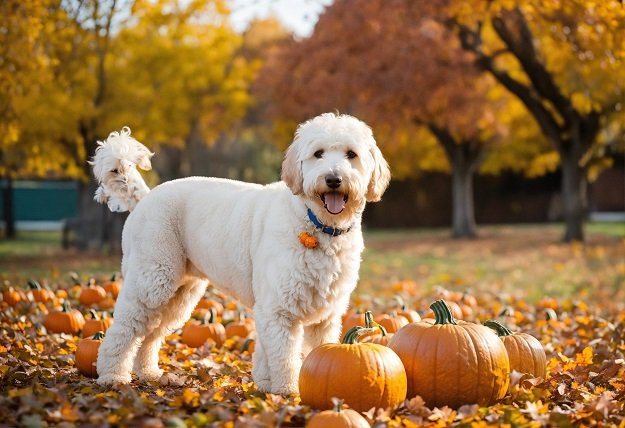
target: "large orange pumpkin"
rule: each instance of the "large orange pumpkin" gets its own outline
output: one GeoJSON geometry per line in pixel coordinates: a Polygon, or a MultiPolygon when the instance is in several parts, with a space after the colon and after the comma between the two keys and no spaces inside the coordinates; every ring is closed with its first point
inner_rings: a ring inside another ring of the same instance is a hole
{"type": "Polygon", "coordinates": [[[542,344],[534,337],[528,334],[520,332],[514,333],[504,325],[495,320],[484,321],[484,325],[494,330],[502,341],[508,353],[511,370],[515,370],[522,373],[527,373],[535,377],[540,377],[544,378],[546,375],[546,355],[542,344]]]}
{"type": "Polygon", "coordinates": [[[49,332],[56,333],[62,333],[75,334],[82,329],[85,323],[83,315],[77,310],[71,308],[69,301],[66,300],[63,304],[62,310],[52,311],[47,314],[43,320],[43,324],[49,332]]]}
{"type": "Polygon", "coordinates": [[[97,372],[96,365],[99,348],[103,339],[105,336],[104,332],[100,331],[90,338],[84,338],[80,340],[76,348],[75,361],[76,366],[79,372],[86,376],[94,378],[98,377],[97,372]]]}
{"type": "Polygon", "coordinates": [[[501,341],[488,327],[468,322],[455,320],[449,307],[444,300],[438,300],[430,306],[435,315],[435,321],[430,320],[406,325],[394,335],[388,346],[398,354],[406,369],[408,381],[408,398],[420,395],[428,406],[435,407],[447,406],[455,408],[465,404],[489,405],[504,397],[509,383],[510,365],[506,349],[501,341]]]}
{"type": "Polygon", "coordinates": [[[220,347],[226,339],[226,332],[224,327],[221,323],[215,322],[215,312],[211,309],[199,324],[190,320],[184,327],[181,338],[182,342],[191,347],[200,347],[210,339],[211,339],[215,342],[217,347],[220,347]]]}
{"type": "Polygon", "coordinates": [[[91,316],[91,318],[85,321],[83,328],[82,334],[83,338],[87,338],[92,336],[99,331],[105,332],[111,325],[114,319],[108,317],[107,312],[103,312],[100,317],[95,310],[91,309],[89,312],[91,316]]]}
{"type": "Polygon", "coordinates": [[[336,400],[334,409],[330,410],[325,410],[314,415],[308,422],[306,426],[308,428],[370,428],[370,424],[368,422],[361,414],[351,409],[342,409],[342,401],[336,400]]]}
{"type": "Polygon", "coordinates": [[[321,409],[332,409],[332,398],[336,397],[343,400],[352,408],[358,411],[367,411],[373,407],[386,408],[402,402],[406,396],[406,372],[398,356],[386,346],[370,343],[357,343],[358,337],[373,330],[362,327],[354,327],[345,336],[340,344],[324,344],[312,350],[303,362],[299,378],[299,389],[302,403],[321,409]]]}

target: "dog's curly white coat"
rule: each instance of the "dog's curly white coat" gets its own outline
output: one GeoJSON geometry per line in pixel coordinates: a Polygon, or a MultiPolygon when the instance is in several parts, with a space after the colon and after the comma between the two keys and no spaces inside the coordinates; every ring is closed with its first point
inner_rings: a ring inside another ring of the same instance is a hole
{"type": "Polygon", "coordinates": [[[350,295],[356,286],[363,245],[361,217],[366,201],[379,201],[389,182],[390,172],[368,126],[352,116],[325,113],[301,124],[283,162],[282,181],[268,185],[251,184],[224,179],[193,177],[166,182],[153,189],[137,204],[137,193],[110,185],[116,174],[127,174],[114,164],[131,160],[131,173],[121,179],[128,187],[147,188],[133,164],[149,169],[150,152],[128,135],[122,139],[118,133],[101,144],[93,162],[104,193],[103,201],[120,200],[132,211],[124,227],[122,268],[124,283],[116,305],[113,323],[100,348],[97,363],[100,384],[124,384],[131,381],[131,370],[142,380],[158,380],[163,372],[158,366],[158,355],[163,337],[186,322],[206,288],[207,280],[253,309],[257,332],[257,343],[253,358],[252,377],[260,390],[280,394],[297,393],[299,372],[303,359],[311,349],[323,343],[338,341],[341,330],[341,317],[347,309],[350,295]],[[303,231],[313,231],[306,215],[310,208],[325,225],[351,230],[335,237],[317,231],[318,248],[306,248],[297,237],[303,231]],[[337,192],[346,198],[344,203],[323,201],[337,192]],[[326,177],[340,178],[339,188],[329,186],[326,177]],[[142,153],[138,158],[128,159],[116,153],[142,153]],[[117,144],[136,146],[122,150],[109,147],[117,144]]]}

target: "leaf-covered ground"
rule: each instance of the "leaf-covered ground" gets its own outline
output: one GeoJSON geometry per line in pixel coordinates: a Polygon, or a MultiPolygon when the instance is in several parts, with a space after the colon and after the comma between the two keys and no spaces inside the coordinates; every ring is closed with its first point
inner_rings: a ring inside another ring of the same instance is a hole
{"type": "MultiPolygon", "coordinates": [[[[497,263],[519,264],[520,269],[501,270],[501,281],[489,275],[477,276],[468,263],[464,277],[457,270],[445,276],[435,267],[416,264],[414,278],[400,281],[389,273],[385,283],[381,278],[374,286],[367,277],[353,298],[353,307],[372,309],[377,313],[388,313],[395,307],[398,294],[411,307],[424,314],[429,303],[442,296],[452,300],[460,298],[453,291],[468,292],[477,298],[478,305],[465,317],[473,322],[497,318],[515,330],[530,333],[541,341],[548,357],[548,373],[545,380],[513,373],[511,390],[500,403],[489,407],[467,405],[457,409],[427,407],[419,397],[412,398],[395,408],[373,409],[365,414],[373,426],[500,426],[507,423],[516,426],[625,426],[625,241],[587,245],[547,244],[534,248],[544,256],[531,260],[503,258],[497,263]],[[506,284],[518,275],[532,278],[537,272],[548,273],[558,280],[574,283],[570,295],[560,292],[558,298],[543,296],[537,301],[528,300],[528,294],[547,286],[537,283],[534,290],[515,289],[506,284]],[[573,279],[570,270],[577,272],[573,279]]],[[[101,387],[75,369],[74,355],[80,336],[48,333],[42,323],[44,315],[65,298],[86,315],[88,308],[78,302],[80,287],[73,285],[67,272],[37,278],[58,294],[54,302],[34,303],[26,291],[26,279],[5,275],[10,285],[25,292],[24,300],[13,307],[0,302],[0,426],[303,426],[318,411],[301,403],[298,396],[285,397],[258,392],[251,378],[251,354],[241,350],[243,341],[233,337],[218,349],[210,343],[195,349],[182,344],[180,330],[167,338],[161,353],[161,367],[166,370],[161,382],[138,384],[113,390],[101,387]]],[[[227,307],[221,318],[225,323],[237,317],[242,309],[226,297],[208,292],[227,307]]],[[[475,248],[465,250],[456,248],[461,259],[462,251],[476,252],[475,248]]],[[[85,272],[81,277],[84,283],[89,278],[85,272]]],[[[491,257],[487,250],[482,257],[491,257]]]]}

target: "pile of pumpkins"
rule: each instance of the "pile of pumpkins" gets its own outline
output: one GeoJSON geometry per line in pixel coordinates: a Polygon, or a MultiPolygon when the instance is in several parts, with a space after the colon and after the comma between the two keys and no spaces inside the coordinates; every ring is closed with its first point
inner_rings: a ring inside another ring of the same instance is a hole
{"type": "Polygon", "coordinates": [[[23,291],[13,287],[6,280],[2,292],[2,303],[12,307],[30,304],[38,305],[43,315],[43,324],[48,332],[76,335],[82,332],[82,337],[77,346],[75,358],[76,367],[84,376],[97,377],[95,364],[99,347],[106,331],[112,324],[113,318],[109,316],[107,311],[113,309],[115,302],[121,290],[122,282],[116,274],[99,285],[94,278],[90,278],[86,283],[82,284],[77,274],[70,274],[74,286],[68,289],[59,288],[55,291],[33,279],[28,280],[28,291],[23,291]],[[78,302],[81,307],[89,309],[89,315],[86,320],[82,312],[71,305],[71,298],[78,302]]]}
{"type": "Polygon", "coordinates": [[[407,397],[421,396],[429,407],[458,407],[465,404],[491,405],[503,398],[508,390],[512,370],[538,377],[546,377],[546,355],[541,343],[529,334],[512,332],[502,324],[494,320],[479,324],[456,319],[450,305],[441,298],[430,305],[432,316],[421,320],[416,313],[409,313],[413,321],[401,314],[387,315],[374,319],[371,312],[350,315],[343,320],[346,331],[341,344],[325,344],[313,350],[304,360],[299,379],[299,386],[302,403],[321,409],[335,409],[334,413],[341,412],[332,401],[332,397],[338,397],[356,411],[364,412],[374,407],[385,408],[399,404],[407,397]]]}

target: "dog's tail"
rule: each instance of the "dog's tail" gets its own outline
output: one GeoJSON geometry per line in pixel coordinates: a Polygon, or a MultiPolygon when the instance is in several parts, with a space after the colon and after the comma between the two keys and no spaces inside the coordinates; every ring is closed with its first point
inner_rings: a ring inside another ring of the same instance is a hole
{"type": "Polygon", "coordinates": [[[151,170],[150,158],[153,154],[142,144],[130,135],[132,130],[125,126],[120,132],[111,132],[106,140],[97,142],[98,146],[92,160],[88,163],[93,166],[93,171],[99,186],[95,193],[94,200],[100,203],[106,203],[111,211],[117,212],[132,211],[136,205],[150,190],[140,174],[137,170],[137,166],[144,170],[151,170]]]}

